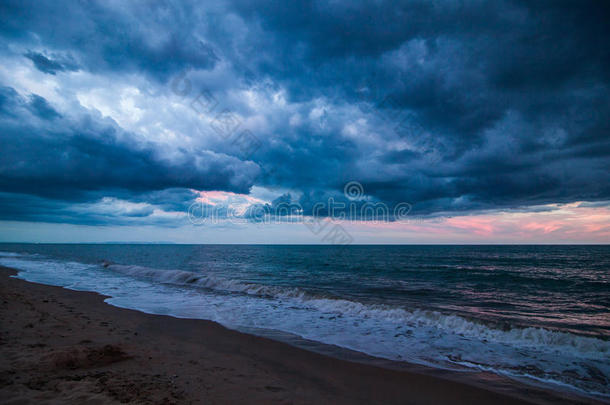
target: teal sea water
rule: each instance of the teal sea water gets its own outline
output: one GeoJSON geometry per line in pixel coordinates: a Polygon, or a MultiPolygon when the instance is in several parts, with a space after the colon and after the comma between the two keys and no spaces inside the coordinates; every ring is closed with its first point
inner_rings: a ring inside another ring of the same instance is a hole
{"type": "Polygon", "coordinates": [[[106,294],[110,304],[157,314],[213,320],[233,329],[285,334],[357,351],[381,358],[460,370],[481,369],[516,378],[610,399],[610,246],[346,246],[180,245],[80,245],[0,244],[0,264],[18,269],[20,279],[106,294]]]}

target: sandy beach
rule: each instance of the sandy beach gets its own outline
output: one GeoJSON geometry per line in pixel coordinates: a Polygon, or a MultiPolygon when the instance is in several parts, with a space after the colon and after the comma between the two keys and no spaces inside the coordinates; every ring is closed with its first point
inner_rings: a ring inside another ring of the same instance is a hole
{"type": "Polygon", "coordinates": [[[553,393],[482,373],[454,373],[414,366],[409,370],[396,370],[332,358],[268,339],[232,331],[214,322],[158,316],[114,307],[104,303],[101,295],[26,282],[9,277],[15,270],[0,268],[0,359],[0,402],[4,404],[51,403],[105,404],[110,403],[175,404],[206,403],[279,403],[288,404],[323,403],[334,404],[363,403],[438,404],[595,403],[564,393],[553,393]]]}

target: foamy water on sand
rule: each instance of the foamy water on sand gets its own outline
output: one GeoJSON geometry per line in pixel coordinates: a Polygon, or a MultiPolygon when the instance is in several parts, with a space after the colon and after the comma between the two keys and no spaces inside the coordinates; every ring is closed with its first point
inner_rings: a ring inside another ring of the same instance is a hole
{"type": "Polygon", "coordinates": [[[151,313],[213,320],[231,328],[281,331],[325,344],[331,344],[387,359],[458,369],[480,369],[610,398],[610,301],[607,293],[610,279],[610,248],[601,246],[537,247],[495,246],[357,246],[346,248],[303,246],[43,245],[2,245],[0,249],[0,264],[20,270],[18,277],[31,281],[106,294],[110,304],[151,313]]]}

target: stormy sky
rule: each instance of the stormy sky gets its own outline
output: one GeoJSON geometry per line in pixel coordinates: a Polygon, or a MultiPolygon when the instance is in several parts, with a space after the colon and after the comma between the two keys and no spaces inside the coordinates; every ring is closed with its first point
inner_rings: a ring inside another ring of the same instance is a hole
{"type": "MultiPolygon", "coordinates": [[[[507,232],[514,236],[533,223],[546,225],[530,230],[533,235],[563,232],[558,241],[570,233],[565,224],[570,215],[591,226],[573,241],[610,242],[609,216],[610,184],[610,5],[599,1],[326,1],[322,2],[278,1],[1,1],[0,6],[0,210],[1,240],[39,240],[35,235],[46,229],[44,240],[52,241],[54,228],[63,231],[60,241],[83,240],[82,234],[100,232],[90,240],[126,240],[161,239],[197,241],[186,214],[193,203],[212,204],[229,201],[240,205],[245,218],[251,207],[286,201],[298,204],[307,217],[318,201],[346,201],[345,184],[358,182],[363,200],[393,207],[404,202],[419,224],[360,224],[364,242],[374,242],[373,230],[382,242],[401,242],[400,233],[418,234],[413,228],[427,222],[425,241],[458,241],[480,231],[477,220],[496,225],[517,215],[535,219],[512,224],[507,232]],[[459,232],[447,239],[439,228],[441,222],[459,232]]],[[[265,230],[245,224],[209,224],[205,241],[261,241],[320,241],[308,230],[290,223],[265,228],[270,239],[257,239],[265,230]]]]}

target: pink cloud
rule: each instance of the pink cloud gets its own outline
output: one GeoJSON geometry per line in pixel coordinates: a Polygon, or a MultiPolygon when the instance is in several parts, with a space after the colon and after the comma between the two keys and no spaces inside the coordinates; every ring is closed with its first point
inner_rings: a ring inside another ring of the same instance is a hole
{"type": "Polygon", "coordinates": [[[493,218],[483,217],[453,217],[445,220],[445,224],[451,227],[462,229],[466,231],[485,236],[492,235],[495,231],[493,224],[493,218]]]}
{"type": "Polygon", "coordinates": [[[519,212],[509,211],[468,215],[463,215],[431,220],[417,220],[377,224],[362,222],[350,225],[353,232],[366,232],[366,235],[381,234],[390,238],[399,238],[406,243],[416,241],[424,243],[610,243],[610,207],[581,207],[579,202],[570,204],[554,204],[538,208],[529,212],[519,212]]]}

